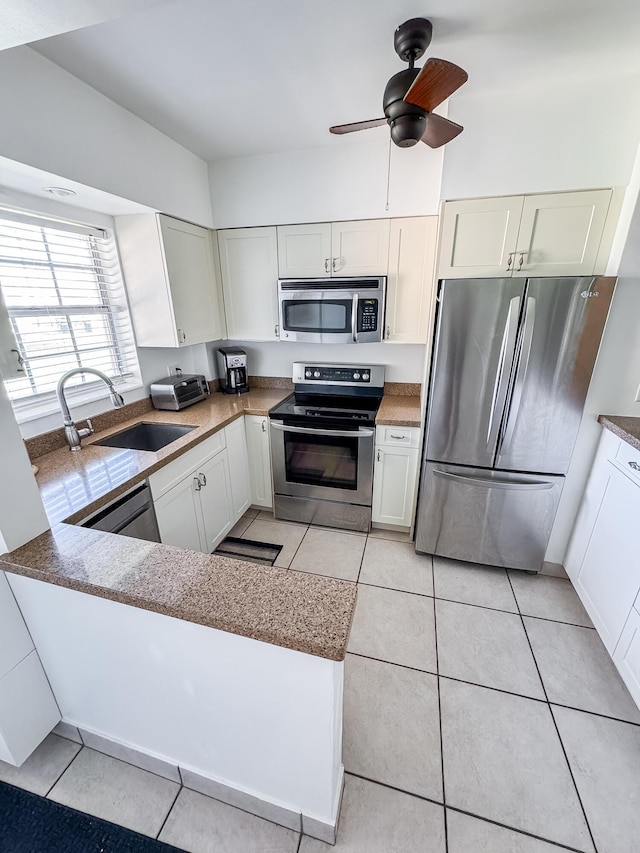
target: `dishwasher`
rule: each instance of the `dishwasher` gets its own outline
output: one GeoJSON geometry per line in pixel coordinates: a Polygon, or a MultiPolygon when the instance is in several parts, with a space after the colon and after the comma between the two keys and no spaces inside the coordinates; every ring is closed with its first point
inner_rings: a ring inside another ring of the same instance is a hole
{"type": "Polygon", "coordinates": [[[154,509],[148,484],[146,482],[126,493],[102,509],[79,522],[80,526],[149,541],[160,542],[160,537],[154,509]]]}

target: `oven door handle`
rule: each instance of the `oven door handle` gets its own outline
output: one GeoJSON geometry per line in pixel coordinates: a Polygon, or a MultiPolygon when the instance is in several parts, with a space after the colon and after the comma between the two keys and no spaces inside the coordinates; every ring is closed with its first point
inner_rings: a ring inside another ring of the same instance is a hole
{"type": "Polygon", "coordinates": [[[323,429],[310,428],[290,426],[271,420],[271,428],[285,432],[342,437],[354,437],[359,438],[370,437],[374,435],[374,430],[361,428],[350,431],[343,430],[323,429]]]}

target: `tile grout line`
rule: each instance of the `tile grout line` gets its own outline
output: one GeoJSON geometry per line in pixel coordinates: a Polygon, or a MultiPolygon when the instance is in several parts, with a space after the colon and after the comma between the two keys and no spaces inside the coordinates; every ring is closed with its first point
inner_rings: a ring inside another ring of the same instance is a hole
{"type": "Polygon", "coordinates": [[[507,577],[518,608],[521,622],[540,681],[545,697],[545,702],[549,711],[566,763],[580,806],[594,851],[598,853],[593,834],[586,812],[562,738],[549,700],[547,691],[526,627],[523,615],[509,574],[507,571],[507,577]]]}
{"type": "MultiPolygon", "coordinates": [[[[304,533],[290,561],[288,566],[286,568],[287,571],[290,571],[293,563],[310,529],[311,525],[307,525],[304,533]]],[[[298,571],[297,569],[293,571],[298,571]]]]}
{"type": "Polygon", "coordinates": [[[66,765],[62,771],[44,795],[45,798],[48,798],[50,793],[70,767],[86,746],[80,744],[80,749],[76,753],[66,765]]]}
{"type": "Polygon", "coordinates": [[[164,819],[155,837],[156,840],[159,840],[159,837],[163,830],[176,803],[178,798],[180,794],[183,789],[183,785],[180,783],[178,787],[178,790],[164,819]]]}
{"type": "Polygon", "coordinates": [[[437,615],[435,592],[435,573],[433,559],[431,555],[431,569],[432,583],[434,592],[433,603],[434,632],[435,644],[436,668],[436,678],[438,705],[439,723],[439,732],[441,755],[442,799],[443,799],[443,813],[445,853],[449,852],[448,829],[445,777],[444,766],[444,749],[442,719],[442,706],[440,686],[440,676],[438,646],[437,615]]]}

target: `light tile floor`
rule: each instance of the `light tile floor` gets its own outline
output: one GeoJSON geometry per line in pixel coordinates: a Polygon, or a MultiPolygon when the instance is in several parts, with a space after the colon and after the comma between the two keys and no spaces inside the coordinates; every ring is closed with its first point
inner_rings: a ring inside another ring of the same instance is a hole
{"type": "MultiPolygon", "coordinates": [[[[640,714],[621,681],[568,580],[465,565],[416,555],[405,534],[378,530],[365,535],[274,521],[271,514],[252,510],[234,527],[234,535],[282,544],[279,566],[358,582],[359,596],[345,667],[344,761],[347,778],[335,853],[549,853],[566,849],[583,853],[636,853],[640,836],[640,714]]],[[[120,823],[194,853],[330,853],[332,847],[219,802],[159,776],[52,734],[19,771],[0,762],[0,778],[90,813],[120,823]]]]}

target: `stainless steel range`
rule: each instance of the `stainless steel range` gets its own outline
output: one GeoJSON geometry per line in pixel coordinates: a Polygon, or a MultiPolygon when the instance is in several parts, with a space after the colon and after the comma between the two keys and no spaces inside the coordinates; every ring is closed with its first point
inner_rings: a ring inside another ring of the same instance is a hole
{"type": "Polygon", "coordinates": [[[384,367],[379,365],[296,362],[293,366],[294,393],[270,412],[270,422],[275,518],[361,531],[369,530],[371,522],[375,428],[375,419],[384,391],[384,367]]]}

